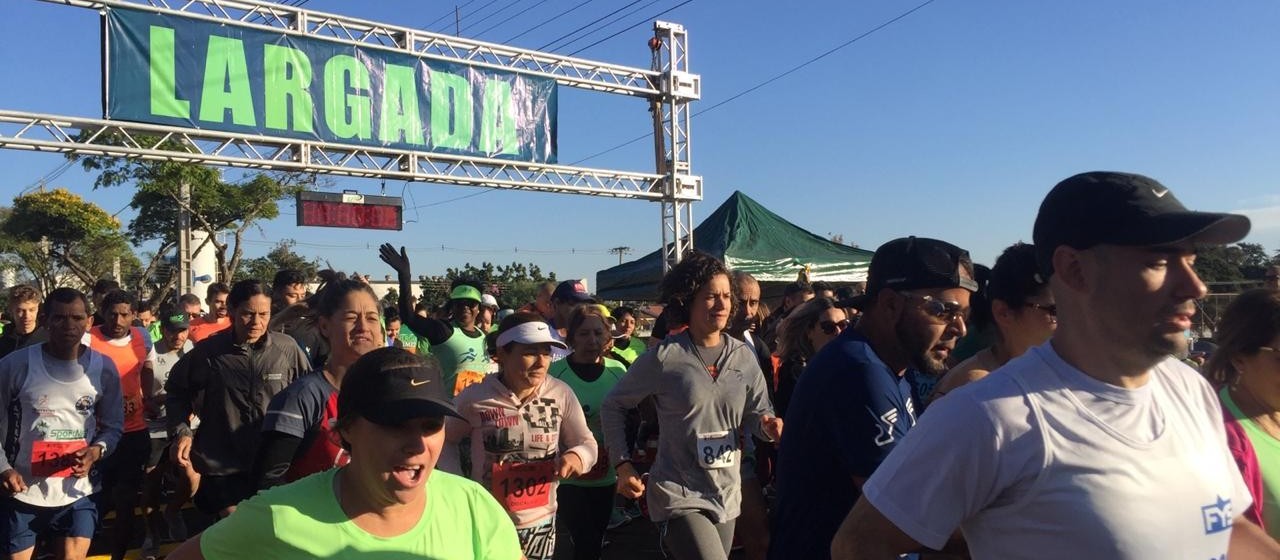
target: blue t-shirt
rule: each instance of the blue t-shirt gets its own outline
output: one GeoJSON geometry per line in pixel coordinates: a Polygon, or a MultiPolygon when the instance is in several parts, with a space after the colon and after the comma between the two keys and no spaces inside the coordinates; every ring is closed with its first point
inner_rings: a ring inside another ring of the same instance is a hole
{"type": "Polygon", "coordinates": [[[778,560],[798,558],[813,559],[830,558],[830,544],[837,529],[860,495],[853,482],[853,477],[868,478],[914,424],[917,407],[908,381],[894,373],[877,355],[866,338],[853,330],[848,330],[823,347],[809,362],[795,387],[788,410],[784,435],[780,443],[776,484],[778,500],[768,558],[778,560]]]}

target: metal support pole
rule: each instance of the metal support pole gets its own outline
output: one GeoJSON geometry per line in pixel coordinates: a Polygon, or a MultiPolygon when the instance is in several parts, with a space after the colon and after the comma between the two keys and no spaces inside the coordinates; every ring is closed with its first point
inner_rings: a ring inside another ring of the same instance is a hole
{"type": "Polygon", "coordinates": [[[191,217],[188,208],[190,204],[191,194],[189,183],[181,182],[179,189],[180,208],[178,212],[177,225],[177,238],[178,244],[177,267],[178,280],[177,285],[178,296],[192,292],[193,281],[191,268],[192,260],[191,233],[191,217]]]}
{"type": "Polygon", "coordinates": [[[692,211],[692,202],[702,198],[702,177],[691,174],[690,103],[700,98],[701,78],[688,72],[688,34],[681,25],[659,21],[654,24],[655,37],[649,42],[653,53],[653,70],[662,74],[657,88],[661,93],[651,106],[654,116],[655,149],[657,161],[657,173],[664,176],[660,184],[662,194],[663,270],[664,274],[694,247],[692,211]]]}

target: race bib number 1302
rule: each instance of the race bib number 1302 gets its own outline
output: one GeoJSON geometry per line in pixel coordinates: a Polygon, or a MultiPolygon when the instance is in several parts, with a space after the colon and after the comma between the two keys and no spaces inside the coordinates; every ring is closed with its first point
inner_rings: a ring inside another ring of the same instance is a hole
{"type": "Polygon", "coordinates": [[[492,491],[508,512],[515,512],[549,505],[551,486],[557,479],[557,475],[554,461],[547,460],[524,463],[494,463],[492,471],[492,491]]]}
{"type": "Polygon", "coordinates": [[[705,469],[717,469],[734,467],[736,463],[736,443],[733,433],[729,431],[702,433],[697,434],[697,446],[696,451],[699,464],[705,469]]]}

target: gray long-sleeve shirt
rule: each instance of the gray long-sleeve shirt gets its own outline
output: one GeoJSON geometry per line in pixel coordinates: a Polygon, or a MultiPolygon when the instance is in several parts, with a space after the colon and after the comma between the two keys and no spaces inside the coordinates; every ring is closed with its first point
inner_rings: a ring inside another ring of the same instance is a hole
{"type": "Polygon", "coordinates": [[[694,510],[706,512],[718,523],[734,519],[739,515],[743,429],[747,429],[762,439],[769,439],[763,430],[761,418],[773,415],[764,377],[753,353],[741,342],[721,334],[723,349],[716,364],[704,362],[687,332],[670,337],[636,360],[605,399],[601,409],[601,417],[611,461],[618,464],[626,455],[625,412],[650,396],[655,397],[660,436],[655,462],[649,473],[648,499],[652,518],[659,522],[694,510]]]}

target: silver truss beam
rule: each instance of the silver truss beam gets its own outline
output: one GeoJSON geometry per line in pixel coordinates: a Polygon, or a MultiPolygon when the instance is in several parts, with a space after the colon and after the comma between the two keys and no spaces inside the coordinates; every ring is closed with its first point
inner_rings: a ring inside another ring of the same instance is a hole
{"type": "Polygon", "coordinates": [[[541,164],[410,151],[313,142],[147,124],[0,110],[0,148],[174,161],[276,171],[316,172],[344,176],[447,184],[662,201],[664,176],[657,174],[541,164]]]}
{"type": "Polygon", "coordinates": [[[702,198],[702,178],[691,174],[690,103],[700,98],[700,77],[688,72],[688,36],[682,25],[664,22],[654,22],[653,69],[663,75],[659,85],[663,92],[650,106],[654,112],[655,144],[658,160],[658,171],[663,174],[662,191],[663,269],[664,273],[681,260],[685,253],[694,247],[693,231],[692,202],[702,198]]]}
{"type": "Polygon", "coordinates": [[[409,53],[420,57],[555,79],[561,85],[619,94],[646,97],[658,96],[662,93],[658,84],[663,76],[651,70],[570,57],[381,23],[257,0],[41,0],[50,3],[101,10],[120,7],[203,20],[300,36],[312,37],[370,48],[409,53]]]}

